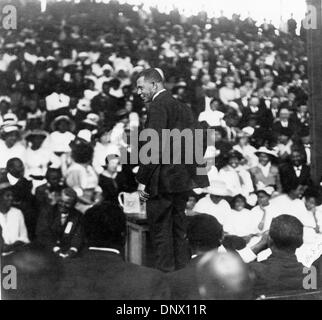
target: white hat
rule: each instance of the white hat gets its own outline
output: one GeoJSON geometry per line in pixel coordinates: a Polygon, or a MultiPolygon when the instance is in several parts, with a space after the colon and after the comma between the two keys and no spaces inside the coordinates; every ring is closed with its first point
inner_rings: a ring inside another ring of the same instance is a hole
{"type": "Polygon", "coordinates": [[[91,131],[87,129],[82,129],[84,130],[80,130],[77,135],[77,138],[81,139],[89,143],[91,142],[92,135],[91,131]]]}
{"type": "Polygon", "coordinates": [[[221,180],[214,180],[211,185],[207,189],[207,193],[218,196],[223,196],[221,197],[228,196],[232,196],[231,192],[228,189],[225,182],[221,180]]]}
{"type": "Polygon", "coordinates": [[[272,196],[275,191],[274,187],[270,186],[265,186],[263,187],[258,189],[255,193],[258,194],[260,192],[265,192],[267,195],[272,196]]]}
{"type": "Polygon", "coordinates": [[[97,128],[100,119],[98,115],[94,113],[89,113],[86,118],[87,119],[83,120],[83,123],[93,125],[91,126],[96,126],[97,128]]]}
{"type": "Polygon", "coordinates": [[[86,52],[80,52],[78,55],[79,58],[86,58],[90,55],[86,52]]]}
{"type": "Polygon", "coordinates": [[[112,72],[114,71],[113,67],[109,64],[106,64],[102,66],[101,70],[103,71],[108,70],[112,72]]]}
{"type": "Polygon", "coordinates": [[[259,148],[255,153],[255,155],[259,156],[259,154],[263,153],[274,157],[277,158],[278,156],[276,152],[277,151],[271,150],[270,150],[267,148],[263,146],[259,148]]]}
{"type": "Polygon", "coordinates": [[[204,90],[212,90],[216,89],[216,84],[213,82],[209,82],[205,85],[203,86],[204,90]]]}
{"type": "Polygon", "coordinates": [[[1,129],[2,132],[5,133],[18,132],[20,128],[18,125],[10,124],[6,124],[8,125],[3,125],[1,129]]]}
{"type": "Polygon", "coordinates": [[[245,135],[252,136],[254,134],[255,130],[253,127],[247,126],[249,127],[244,127],[242,130],[242,131],[245,135]]]}
{"type": "Polygon", "coordinates": [[[78,101],[77,108],[78,109],[82,111],[87,112],[91,111],[90,100],[86,99],[81,99],[78,101]]]}

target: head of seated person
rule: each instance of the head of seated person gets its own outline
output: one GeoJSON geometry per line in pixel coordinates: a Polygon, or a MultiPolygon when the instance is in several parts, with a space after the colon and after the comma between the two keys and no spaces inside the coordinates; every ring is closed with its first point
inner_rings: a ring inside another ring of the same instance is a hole
{"type": "Polygon", "coordinates": [[[252,298],[252,278],[247,266],[242,260],[239,255],[230,252],[224,253],[220,253],[215,250],[207,252],[198,263],[197,268],[197,275],[199,290],[199,292],[203,300],[246,300],[252,298]]]}
{"type": "Polygon", "coordinates": [[[126,220],[125,215],[122,211],[119,206],[115,205],[110,202],[105,201],[100,204],[93,207],[87,211],[84,217],[84,227],[85,235],[87,239],[88,247],[110,248],[118,250],[122,252],[125,244],[126,226],[126,220]]]}
{"type": "Polygon", "coordinates": [[[216,218],[210,215],[204,214],[199,214],[194,216],[188,217],[188,222],[187,235],[192,255],[200,255],[208,251],[216,249],[220,247],[223,236],[223,226],[218,222],[216,218]]]}
{"type": "Polygon", "coordinates": [[[284,185],[284,192],[288,194],[288,195],[292,200],[301,199],[303,196],[308,187],[307,186],[302,184],[298,184],[297,182],[291,182],[286,185],[284,185]]]}
{"type": "Polygon", "coordinates": [[[295,253],[296,249],[302,246],[303,242],[303,224],[295,217],[288,215],[282,215],[273,219],[270,227],[269,234],[269,246],[273,252],[277,250],[287,252],[292,254],[295,253]]]}

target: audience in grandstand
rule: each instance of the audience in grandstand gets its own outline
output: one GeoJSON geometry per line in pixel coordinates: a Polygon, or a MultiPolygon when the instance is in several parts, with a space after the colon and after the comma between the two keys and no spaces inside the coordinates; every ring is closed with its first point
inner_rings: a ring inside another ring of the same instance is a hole
{"type": "MultiPolygon", "coordinates": [[[[259,294],[299,288],[303,267],[295,253],[296,247],[309,256],[308,247],[322,243],[320,188],[310,178],[311,140],[309,129],[310,115],[307,105],[309,92],[305,39],[296,35],[296,24],[290,18],[289,33],[282,32],[266,21],[259,28],[251,18],[243,20],[237,15],[215,19],[200,16],[184,17],[178,13],[166,15],[153,8],[149,14],[141,7],[112,1],[108,3],[72,2],[47,3],[47,12],[40,13],[39,3],[30,3],[20,8],[19,29],[14,32],[3,30],[0,37],[0,246],[5,254],[17,248],[26,247],[29,241],[39,243],[66,263],[67,275],[64,279],[61,294],[63,298],[120,299],[148,299],[169,298],[169,288],[159,272],[130,265],[122,261],[125,231],[125,217],[118,206],[118,193],[136,191],[137,156],[141,146],[134,137],[144,128],[148,108],[135,91],[136,76],[149,67],[159,68],[168,91],[192,109],[195,122],[209,132],[205,155],[210,187],[191,191],[186,210],[193,221],[210,219],[203,227],[191,226],[189,239],[193,250],[191,263],[174,277],[172,298],[186,299],[200,297],[205,299],[248,298],[250,281],[245,265],[233,255],[221,256],[213,252],[200,258],[205,252],[219,247],[220,229],[225,233],[224,247],[235,250],[252,249],[256,253],[269,246],[273,253],[266,261],[250,264],[255,272],[255,293],[259,294]],[[200,263],[197,276],[185,292],[178,289],[196,267],[196,261],[200,263]],[[230,289],[218,296],[214,288],[220,285],[230,289]],[[227,272],[223,266],[230,263],[236,267],[227,272]],[[236,277],[236,283],[230,283],[228,277],[236,277]],[[212,239],[206,237],[211,233],[209,228],[213,228],[212,239]],[[130,162],[122,163],[125,154],[130,162]],[[271,241],[267,241],[268,229],[271,241]]],[[[239,253],[245,262],[253,260],[239,253]]],[[[29,252],[36,260],[40,257],[29,252]]],[[[28,259],[28,255],[16,259],[28,259]]]]}

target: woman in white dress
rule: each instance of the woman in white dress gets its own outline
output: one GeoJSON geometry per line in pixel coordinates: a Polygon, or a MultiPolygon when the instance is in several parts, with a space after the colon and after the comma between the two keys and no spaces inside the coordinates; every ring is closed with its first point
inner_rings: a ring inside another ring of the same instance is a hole
{"type": "Polygon", "coordinates": [[[101,189],[98,183],[98,177],[92,165],[93,153],[94,151],[92,145],[89,143],[84,142],[78,139],[76,142],[72,144],[72,152],[71,154],[72,162],[71,166],[67,169],[66,176],[66,184],[75,190],[78,196],[78,202],[76,208],[80,211],[84,213],[91,207],[97,203],[101,200],[101,189]]]}

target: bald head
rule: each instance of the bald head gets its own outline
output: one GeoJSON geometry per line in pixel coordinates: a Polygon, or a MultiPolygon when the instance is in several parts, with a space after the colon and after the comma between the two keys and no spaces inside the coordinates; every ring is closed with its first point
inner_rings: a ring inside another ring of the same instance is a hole
{"type": "Polygon", "coordinates": [[[205,254],[198,264],[197,269],[197,274],[200,296],[201,294],[202,299],[209,300],[242,300],[251,298],[251,290],[252,284],[249,272],[246,265],[237,254],[229,253],[219,253],[215,250],[205,254]]]}

